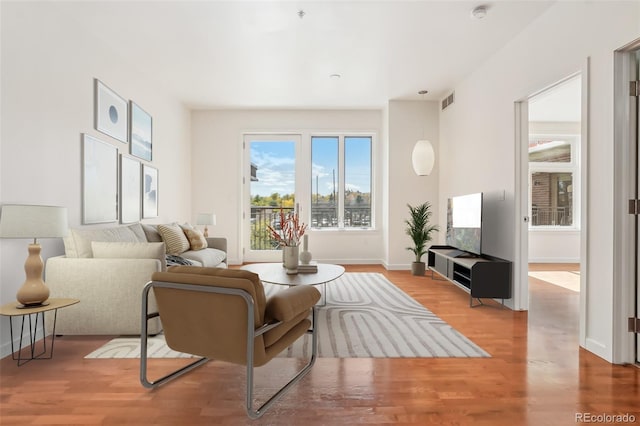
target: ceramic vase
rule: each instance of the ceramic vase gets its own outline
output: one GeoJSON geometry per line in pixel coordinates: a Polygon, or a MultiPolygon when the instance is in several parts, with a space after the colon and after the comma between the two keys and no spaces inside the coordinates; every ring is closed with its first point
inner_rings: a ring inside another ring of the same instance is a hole
{"type": "Polygon", "coordinates": [[[283,254],[284,266],[288,274],[296,274],[299,262],[299,246],[283,246],[283,254]]]}
{"type": "Polygon", "coordinates": [[[308,235],[304,235],[303,240],[303,251],[300,253],[299,258],[301,264],[309,264],[312,259],[312,255],[308,250],[308,235]]]}

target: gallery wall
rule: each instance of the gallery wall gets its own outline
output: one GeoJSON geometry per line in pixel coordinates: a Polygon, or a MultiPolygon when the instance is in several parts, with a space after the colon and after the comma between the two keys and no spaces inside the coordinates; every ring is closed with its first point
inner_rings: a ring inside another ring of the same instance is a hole
{"type": "MultiPolygon", "coordinates": [[[[153,160],[150,164],[159,169],[159,217],[146,222],[183,221],[192,220],[190,185],[190,114],[180,103],[168,95],[147,76],[138,74],[133,67],[121,62],[116,49],[83,29],[81,22],[70,21],[70,17],[60,15],[53,3],[3,2],[1,18],[1,99],[0,203],[37,204],[67,206],[70,227],[81,227],[81,134],[86,133],[115,146],[122,153],[130,152],[127,145],[95,130],[93,123],[94,100],[93,79],[98,78],[126,99],[133,100],[153,116],[153,160]]],[[[13,301],[17,290],[24,280],[24,266],[29,240],[1,239],[0,244],[0,305],[13,301]]],[[[43,259],[65,253],[61,239],[42,239],[43,259]]],[[[8,322],[3,316],[1,326],[0,357],[10,353],[8,322]]]]}
{"type": "Polygon", "coordinates": [[[491,231],[495,238],[487,243],[487,250],[492,254],[511,260],[516,258],[515,175],[515,103],[579,71],[589,58],[589,130],[588,155],[590,159],[588,174],[588,222],[581,225],[588,227],[588,240],[586,312],[586,337],[582,345],[609,361],[613,356],[613,209],[614,177],[613,168],[613,51],[640,36],[640,4],[636,2],[557,2],[537,20],[527,27],[510,43],[486,61],[484,65],[456,86],[456,102],[441,115],[441,146],[440,209],[442,225],[446,198],[454,194],[482,191],[499,194],[505,190],[505,200],[496,212],[499,218],[493,222],[491,231]]]}

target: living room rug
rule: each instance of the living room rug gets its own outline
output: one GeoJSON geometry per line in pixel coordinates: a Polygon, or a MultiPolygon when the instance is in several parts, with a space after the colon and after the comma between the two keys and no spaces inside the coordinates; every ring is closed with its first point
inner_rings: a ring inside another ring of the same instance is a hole
{"type": "MultiPolygon", "coordinates": [[[[340,358],[412,358],[445,357],[491,357],[488,353],[394,285],[384,275],[377,273],[345,273],[342,277],[326,285],[327,296],[326,305],[318,308],[317,315],[319,357],[340,358]]],[[[138,358],[140,354],[140,338],[116,338],[89,354],[84,358],[138,358]]],[[[148,354],[150,358],[178,358],[191,356],[174,351],[167,347],[162,334],[149,339],[148,354]]],[[[310,336],[306,336],[279,355],[286,357],[300,357],[310,353],[310,336]]],[[[287,288],[283,286],[264,285],[267,296],[287,288]]]]}

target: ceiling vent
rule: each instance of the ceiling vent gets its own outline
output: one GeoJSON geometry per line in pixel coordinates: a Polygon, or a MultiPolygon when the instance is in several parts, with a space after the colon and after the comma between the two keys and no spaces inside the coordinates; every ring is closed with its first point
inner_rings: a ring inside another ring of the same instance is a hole
{"type": "Polygon", "coordinates": [[[442,108],[440,109],[444,110],[452,104],[454,103],[455,97],[455,92],[452,92],[452,93],[442,100],[442,108]]]}

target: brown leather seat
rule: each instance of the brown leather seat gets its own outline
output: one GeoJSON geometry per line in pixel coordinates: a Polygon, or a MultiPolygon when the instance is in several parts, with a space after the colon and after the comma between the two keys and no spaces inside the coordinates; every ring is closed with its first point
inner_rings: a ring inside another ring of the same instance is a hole
{"type": "Polygon", "coordinates": [[[266,300],[263,286],[257,274],[241,270],[184,266],[178,266],[153,274],[152,279],[143,289],[142,306],[141,382],[146,387],[156,387],[212,359],[243,365],[247,366],[247,392],[246,409],[250,417],[257,418],[291,386],[307,373],[315,361],[317,350],[317,331],[308,316],[315,317],[315,304],[320,298],[320,292],[312,286],[296,286],[279,292],[266,300]],[[308,362],[293,379],[258,409],[253,410],[253,366],[263,366],[307,332],[312,334],[312,353],[308,362]],[[147,380],[146,327],[147,321],[158,315],[162,323],[167,344],[172,350],[204,357],[156,381],[147,380]],[[158,309],[158,313],[148,313],[148,293],[152,288],[154,293],[158,309]]]}

